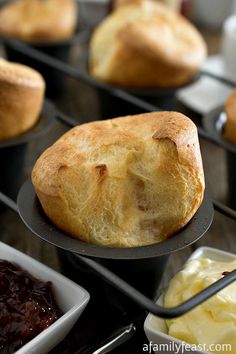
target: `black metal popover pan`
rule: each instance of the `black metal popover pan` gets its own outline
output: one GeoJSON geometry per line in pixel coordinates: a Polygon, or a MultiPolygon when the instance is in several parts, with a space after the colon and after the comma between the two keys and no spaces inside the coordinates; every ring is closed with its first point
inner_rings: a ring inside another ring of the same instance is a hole
{"type": "Polygon", "coordinates": [[[149,259],[171,253],[189,245],[204,235],[207,230],[210,226],[213,218],[213,206],[206,194],[201,206],[196,214],[185,228],[168,240],[149,246],[125,249],[107,248],[91,245],[69,237],[59,230],[48,220],[43,211],[35,194],[31,181],[27,180],[21,189],[18,198],[18,211],[23,221],[30,230],[42,239],[63,249],[76,254],[79,260],[107,282],[127,296],[142,308],[147,310],[156,315],[165,318],[174,318],[182,315],[194,308],[233,282],[236,278],[236,270],[232,272],[203,290],[183,303],[175,307],[169,308],[162,307],[146,296],[100,263],[87,257],[93,256],[97,258],[124,259],[140,259],[145,258],[149,259]]]}

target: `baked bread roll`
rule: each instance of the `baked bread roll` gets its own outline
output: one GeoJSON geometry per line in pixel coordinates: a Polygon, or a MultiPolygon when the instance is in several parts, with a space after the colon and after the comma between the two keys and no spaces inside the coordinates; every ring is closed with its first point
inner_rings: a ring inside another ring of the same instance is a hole
{"type": "MultiPolygon", "coordinates": [[[[183,0],[149,0],[154,2],[158,1],[163,3],[173,10],[176,11],[180,11],[181,5],[181,1],[183,0]]],[[[122,6],[128,4],[140,2],[141,2],[146,0],[114,0],[114,7],[116,8],[120,6],[122,6]]]]}
{"type": "Polygon", "coordinates": [[[28,41],[36,42],[39,41],[45,42],[66,40],[72,36],[75,30],[77,19],[77,6],[75,0],[16,0],[2,8],[0,12],[0,32],[6,36],[28,41]]]}
{"type": "Polygon", "coordinates": [[[54,145],[47,149],[37,161],[32,173],[32,181],[39,199],[46,214],[53,223],[69,235],[89,243],[111,247],[133,247],[147,245],[162,241],[183,227],[193,216],[202,202],[204,191],[204,176],[196,126],[190,119],[180,113],[172,112],[142,114],[84,124],[72,129],[60,138],[54,145]]]}
{"type": "Polygon", "coordinates": [[[188,83],[193,77],[199,69],[206,55],[206,46],[201,36],[191,23],[162,4],[147,0],[128,5],[121,6],[110,15],[98,26],[93,35],[90,45],[90,72],[92,76],[98,80],[125,87],[142,88],[165,88],[176,87],[188,83]]]}
{"type": "Polygon", "coordinates": [[[231,94],[226,101],[225,106],[225,111],[227,119],[224,128],[224,138],[230,141],[231,142],[236,144],[236,90],[234,90],[231,94]]]}
{"type": "Polygon", "coordinates": [[[41,75],[36,71],[24,65],[14,63],[10,63],[0,58],[0,139],[8,139],[17,136],[30,129],[38,120],[44,96],[45,84],[41,75]]]}

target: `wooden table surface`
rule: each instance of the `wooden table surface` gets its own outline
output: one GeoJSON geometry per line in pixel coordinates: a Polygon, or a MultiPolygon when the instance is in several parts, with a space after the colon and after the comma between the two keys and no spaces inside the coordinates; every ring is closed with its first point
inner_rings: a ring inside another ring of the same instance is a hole
{"type": "MultiPolygon", "coordinates": [[[[26,228],[17,216],[12,212],[8,210],[0,214],[0,240],[14,247],[39,260],[53,268],[60,271],[60,268],[55,248],[35,237],[26,228]]],[[[205,236],[195,244],[171,255],[166,270],[161,287],[165,286],[170,278],[174,274],[180,269],[193,250],[200,246],[205,245],[236,253],[236,223],[216,212],[212,226],[205,236]]],[[[99,103],[96,94],[93,89],[72,79],[67,78],[65,92],[62,98],[57,101],[57,105],[66,113],[80,120],[93,120],[97,118],[98,107],[99,103]]],[[[201,146],[207,185],[213,197],[222,201],[226,200],[227,190],[226,161],[225,153],[222,149],[204,141],[201,141],[201,146]]],[[[52,131],[44,137],[29,144],[24,169],[24,178],[29,177],[33,165],[39,154],[67,129],[60,124],[56,122],[52,131]]],[[[88,339],[90,345],[94,340],[91,336],[85,337],[90,329],[88,324],[88,328],[84,331],[78,326],[74,328],[68,338],[52,352],[58,354],[72,354],[88,339]],[[80,333],[84,333],[82,341],[80,333]]],[[[115,353],[129,354],[142,352],[141,342],[145,340],[144,336],[138,340],[135,338],[131,345],[122,347],[115,353]]],[[[219,49],[219,43],[220,36],[216,33],[205,32],[203,32],[209,46],[209,53],[217,53],[219,49]]],[[[81,50],[80,48],[73,48],[71,55],[71,59],[74,64],[81,50]]],[[[89,320],[93,328],[93,317],[89,320]]],[[[102,319],[100,319],[101,327],[103,326],[102,319]]],[[[84,316],[86,316],[86,310],[84,316]]]]}

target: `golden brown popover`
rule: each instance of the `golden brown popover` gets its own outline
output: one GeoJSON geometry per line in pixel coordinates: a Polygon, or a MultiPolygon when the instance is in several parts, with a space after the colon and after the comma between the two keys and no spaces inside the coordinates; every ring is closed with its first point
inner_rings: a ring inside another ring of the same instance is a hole
{"type": "Polygon", "coordinates": [[[156,112],[87,123],[76,127],[65,134],[53,145],[46,150],[37,161],[32,173],[32,181],[39,199],[46,214],[52,222],[69,235],[89,243],[112,247],[132,247],[152,244],[164,240],[186,225],[196,212],[202,202],[204,191],[204,176],[196,126],[192,121],[181,113],[173,112],[156,112]]]}

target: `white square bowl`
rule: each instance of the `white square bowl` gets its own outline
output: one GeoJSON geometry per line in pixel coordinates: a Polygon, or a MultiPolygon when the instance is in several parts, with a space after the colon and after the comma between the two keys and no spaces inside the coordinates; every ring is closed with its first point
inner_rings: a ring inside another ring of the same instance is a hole
{"type": "Polygon", "coordinates": [[[87,304],[90,297],[87,291],[75,283],[53,270],[39,262],[19,251],[1,242],[0,243],[0,258],[17,264],[24,269],[37,278],[43,281],[51,281],[53,284],[53,290],[57,304],[62,311],[64,315],[61,317],[48,328],[42,332],[16,352],[15,354],[46,354],[61,341],[63,340],[81,315],[87,304]]]}
{"type": "MultiPolygon", "coordinates": [[[[176,348],[181,348],[180,353],[186,354],[190,352],[197,354],[210,354],[209,352],[203,351],[189,350],[188,346],[186,351],[184,348],[184,342],[168,335],[167,332],[166,320],[155,316],[151,314],[149,314],[146,319],[144,325],[144,330],[147,337],[149,341],[155,349],[155,345],[160,346],[160,344],[164,344],[162,348],[165,348],[165,352],[169,354],[176,354],[176,348]],[[170,348],[167,352],[166,348],[170,348]]],[[[216,249],[208,247],[200,247],[193,253],[189,259],[195,259],[208,258],[216,261],[229,262],[236,260],[236,255],[216,249]]],[[[163,305],[163,295],[157,301],[158,305],[163,305]]]]}

